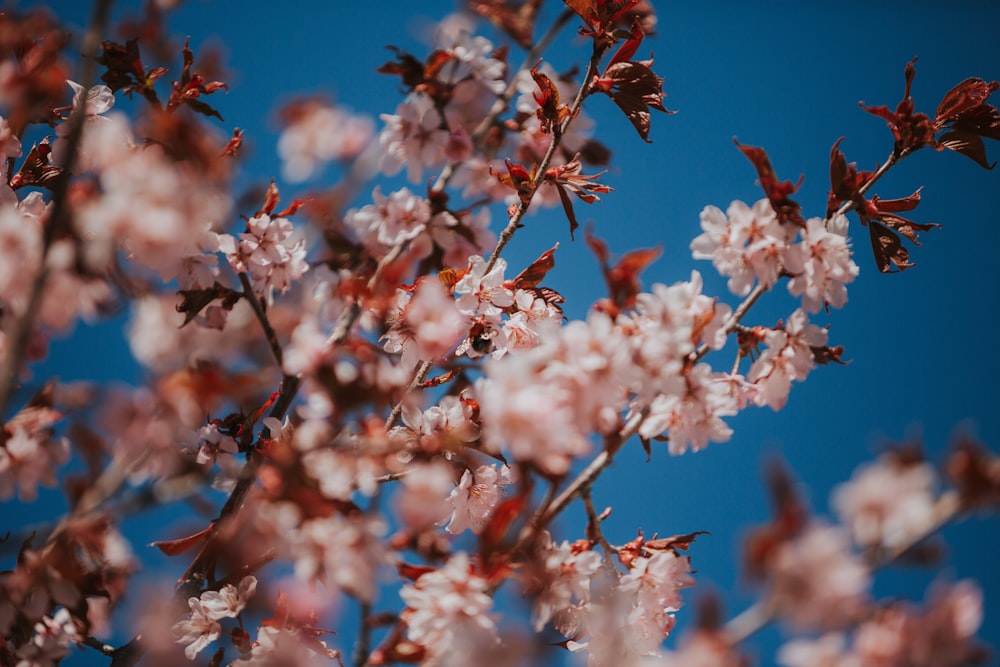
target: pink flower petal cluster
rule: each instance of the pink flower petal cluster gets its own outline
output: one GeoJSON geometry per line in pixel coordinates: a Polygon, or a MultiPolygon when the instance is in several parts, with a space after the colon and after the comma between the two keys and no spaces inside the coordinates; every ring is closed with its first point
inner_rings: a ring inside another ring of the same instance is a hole
{"type": "Polygon", "coordinates": [[[282,174],[287,181],[294,183],[305,181],[317,175],[324,165],[334,161],[354,158],[363,152],[374,134],[374,124],[369,116],[353,114],[346,110],[318,100],[313,100],[296,106],[289,123],[283,129],[278,141],[277,150],[282,162],[282,174]]]}
{"type": "Polygon", "coordinates": [[[847,291],[845,285],[853,281],[859,273],[859,268],[852,259],[847,237],[848,221],[845,216],[837,215],[827,222],[817,217],[807,220],[805,229],[800,230],[801,242],[788,249],[784,256],[784,268],[793,275],[787,287],[792,295],[802,296],[802,307],[809,312],[816,312],[827,306],[842,307],[847,303],[847,291]]]}
{"type": "Polygon", "coordinates": [[[722,276],[729,276],[728,287],[736,295],[747,296],[755,281],[766,288],[772,287],[784,272],[792,276],[788,288],[793,295],[802,297],[802,307],[809,312],[815,312],[826,306],[841,307],[847,302],[846,284],[858,277],[859,269],[852,259],[847,237],[848,222],[846,217],[838,214],[828,221],[818,218],[810,218],[802,229],[779,221],[769,200],[761,199],[751,207],[740,201],[733,201],[726,213],[713,206],[706,207],[701,214],[702,234],[695,238],[690,245],[694,259],[709,259],[722,276]]]}
{"type": "Polygon", "coordinates": [[[68,439],[61,437],[54,437],[46,430],[31,430],[21,427],[16,427],[9,433],[0,431],[0,436],[4,440],[0,444],[0,500],[7,500],[13,497],[16,488],[19,499],[24,502],[31,502],[37,499],[37,486],[55,487],[57,483],[56,473],[58,467],[70,458],[70,449],[68,439]]]}
{"type": "Polygon", "coordinates": [[[248,575],[241,580],[238,587],[228,583],[218,591],[205,591],[198,597],[191,597],[188,601],[190,613],[173,626],[172,630],[176,643],[185,644],[185,655],[190,660],[194,660],[197,654],[221,636],[222,629],[218,621],[225,618],[236,618],[242,611],[256,590],[257,582],[256,578],[248,575]]]}
{"type": "Polygon", "coordinates": [[[573,458],[587,453],[591,448],[589,436],[593,430],[606,434],[618,426],[621,412],[627,404],[627,394],[618,377],[619,369],[627,354],[628,342],[605,314],[593,311],[586,322],[576,321],[560,328],[547,327],[542,333],[537,347],[490,361],[486,367],[486,376],[477,386],[476,396],[480,404],[486,445],[496,450],[506,449],[517,462],[531,462],[548,474],[560,475],[566,472],[573,458]]]}
{"type": "Polygon", "coordinates": [[[34,633],[29,642],[17,649],[16,658],[20,661],[16,663],[17,667],[55,667],[60,664],[62,659],[69,655],[71,645],[81,643],[84,638],[76,626],[67,608],[61,608],[50,617],[46,615],[34,625],[34,633]]]}
{"type": "Polygon", "coordinates": [[[757,386],[755,399],[759,405],[765,405],[779,411],[786,404],[793,381],[803,381],[816,365],[812,347],[824,347],[827,343],[827,331],[809,323],[805,311],[797,309],[783,326],[764,330],[762,339],[767,348],[752,365],[746,378],[757,386]]]}
{"type": "Polygon", "coordinates": [[[380,568],[389,561],[389,553],[382,539],[386,531],[385,523],[379,517],[360,515],[345,516],[334,514],[328,517],[309,519],[304,522],[287,537],[288,550],[295,560],[295,575],[307,583],[323,582],[330,588],[342,590],[355,597],[370,602],[374,601],[380,568]]]}
{"type": "Polygon", "coordinates": [[[721,275],[729,277],[728,288],[735,294],[741,296],[748,294],[755,280],[766,287],[771,287],[778,279],[782,264],[782,257],[795,235],[795,230],[780,223],[769,201],[762,198],[751,207],[740,201],[733,201],[725,213],[714,206],[707,206],[700,215],[703,233],[691,242],[692,255],[696,259],[710,259],[721,275]]]}
{"type": "Polygon", "coordinates": [[[453,508],[445,529],[450,533],[458,534],[469,528],[474,534],[480,534],[486,526],[503,497],[504,490],[511,484],[511,469],[505,465],[496,466],[482,465],[473,470],[465,469],[459,484],[452,491],[447,500],[453,508]]]}
{"type": "Polygon", "coordinates": [[[936,478],[933,468],[928,462],[906,463],[883,455],[877,462],[859,467],[849,481],[835,487],[830,501],[842,524],[849,528],[856,544],[866,549],[875,548],[893,549],[907,545],[931,531],[937,522],[934,489],[936,478]]]}
{"type": "Polygon", "coordinates": [[[963,580],[951,585],[934,584],[931,588],[924,608],[906,602],[891,604],[878,610],[858,626],[850,636],[845,632],[830,632],[814,639],[798,639],[787,642],[778,653],[778,662],[785,667],[956,667],[987,662],[985,647],[976,641],[976,634],[982,622],[982,592],[972,580],[963,580]]]}
{"type": "Polygon", "coordinates": [[[389,441],[400,449],[429,453],[457,451],[466,444],[475,441],[479,436],[479,430],[473,419],[473,408],[469,400],[467,391],[460,396],[443,396],[437,404],[423,411],[411,405],[405,405],[402,410],[402,425],[395,426],[388,433],[389,441]]]}
{"type": "Polygon", "coordinates": [[[487,592],[487,581],[474,573],[466,553],[458,553],[451,557],[442,568],[421,575],[411,584],[404,585],[399,594],[406,606],[400,616],[406,624],[409,638],[427,649],[431,661],[452,665],[467,664],[467,658],[495,645],[498,641],[496,624],[492,613],[493,599],[487,592]]]}
{"type": "Polygon", "coordinates": [[[851,550],[848,536],[838,528],[815,522],[806,527],[802,534],[782,544],[776,551],[771,564],[769,600],[777,615],[795,629],[816,630],[838,628],[860,618],[868,603],[868,589],[871,578],[869,570],[851,550]]]}
{"type": "Polygon", "coordinates": [[[571,543],[564,541],[558,545],[552,542],[547,531],[543,536],[543,545],[539,551],[538,564],[533,570],[532,588],[537,591],[532,614],[532,623],[536,632],[540,632],[548,622],[552,621],[555,628],[565,636],[572,636],[579,626],[584,605],[590,601],[591,580],[601,567],[603,561],[599,552],[591,549],[589,543],[571,543]]]}
{"type": "Polygon", "coordinates": [[[306,261],[305,240],[298,237],[291,222],[285,218],[273,218],[262,213],[248,220],[246,231],[239,234],[239,240],[227,234],[219,235],[219,250],[225,254],[234,271],[248,273],[255,292],[272,304],[274,289],[285,294],[293,281],[300,279],[310,267],[306,261]]]}
{"type": "Polygon", "coordinates": [[[594,597],[583,607],[581,615],[582,632],[566,644],[571,651],[587,651],[589,665],[596,667],[610,667],[639,664],[640,658],[659,656],[662,643],[675,626],[675,613],[681,606],[680,589],[693,585],[687,557],[679,557],[671,551],[657,551],[653,555],[637,558],[629,572],[625,574],[598,598],[594,597]]]}
{"type": "Polygon", "coordinates": [[[425,169],[438,167],[444,162],[450,149],[451,137],[449,131],[441,127],[441,116],[430,97],[420,93],[412,93],[398,106],[395,115],[383,114],[379,116],[386,125],[377,138],[381,147],[381,168],[384,174],[391,176],[406,168],[408,180],[412,183],[420,183],[425,169]]]}
{"type": "Polygon", "coordinates": [[[412,367],[414,357],[420,361],[441,361],[458,346],[468,333],[469,323],[467,315],[460,310],[453,297],[439,280],[430,276],[419,281],[413,296],[403,311],[403,318],[405,329],[412,332],[412,345],[404,346],[402,364],[412,367]]]}

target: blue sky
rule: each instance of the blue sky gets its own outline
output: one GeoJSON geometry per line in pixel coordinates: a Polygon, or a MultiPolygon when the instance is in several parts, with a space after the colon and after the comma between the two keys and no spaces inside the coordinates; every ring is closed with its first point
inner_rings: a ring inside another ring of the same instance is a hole
{"type": "MultiPolygon", "coordinates": [[[[767,521],[770,510],[760,472],[765,456],[779,453],[806,484],[812,507],[826,513],[829,490],[877,452],[881,442],[919,436],[938,460],[956,431],[972,432],[995,450],[1000,446],[1000,425],[996,419],[1000,358],[994,347],[998,325],[995,254],[1000,246],[1000,170],[989,172],[956,153],[924,151],[898,165],[874,190],[884,198],[904,197],[923,185],[923,201],[912,217],[921,222],[941,222],[911,254],[918,266],[900,275],[879,275],[868,248],[867,232],[853,218],[851,230],[861,275],[850,287],[847,307],[815,320],[830,325],[830,343],[844,345],[848,366],[821,368],[794,389],[785,410],[752,409],[732,420],[734,439],[678,458],[656,448],[649,464],[637,442],[627,448],[595,489],[595,504],[615,508],[606,529],[612,542],[625,542],[639,526],[649,535],[709,531],[692,549],[698,579],[724,593],[730,616],[752,600],[736,569],[740,541],[749,525],[767,521]]],[[[645,284],[686,279],[695,268],[704,274],[707,291],[737,304],[708,262],[691,260],[688,244],[699,233],[698,214],[709,203],[724,209],[735,198],[751,203],[762,196],[750,164],[732,141],[764,147],[781,179],[806,178],[797,196],[807,217],[824,214],[830,146],[840,137],[846,158],[869,170],[888,155],[893,139],[882,121],[860,110],[857,101],[894,106],[902,94],[904,64],[919,56],[913,94],[918,109],[932,114],[944,93],[965,77],[1000,78],[1000,51],[995,44],[1000,10],[982,2],[930,3],[915,2],[765,3],[659,3],[658,35],[641,46],[652,50],[675,116],[655,115],[648,145],[607,99],[588,100],[587,111],[597,122],[597,136],[614,151],[612,167],[602,181],[616,188],[600,203],[576,211],[615,252],[661,244],[664,255],[644,273],[645,284]]],[[[425,34],[433,20],[455,7],[453,1],[338,3],[187,0],[169,22],[174,34],[189,35],[196,52],[205,44],[220,44],[231,72],[229,95],[212,99],[226,119],[221,131],[244,128],[250,152],[245,171],[245,184],[280,176],[273,111],[293,94],[326,93],[348,107],[371,114],[391,113],[399,100],[398,80],[373,71],[392,56],[383,46],[392,44],[421,56],[427,52],[425,34]]],[[[513,272],[558,241],[557,265],[546,282],[566,296],[568,316],[579,317],[605,290],[595,261],[580,238],[571,244],[561,211],[547,210],[530,217],[505,254],[513,272]]],[[[991,520],[977,517],[946,529],[949,549],[943,569],[951,578],[978,577],[986,593],[985,639],[1000,639],[1000,578],[994,569],[1000,534],[991,520]]],[[[141,379],[112,328],[97,326],[54,344],[51,361],[36,372],[72,377],[141,379]]],[[[896,568],[878,576],[877,595],[921,598],[932,573],[896,568]]],[[[771,325],[794,310],[794,302],[781,287],[755,307],[744,323],[771,325]]],[[[569,30],[547,57],[559,71],[583,60],[590,49],[569,30]]],[[[771,628],[749,644],[762,664],[769,664],[778,632],[771,628]]],[[[87,2],[54,2],[55,12],[82,26],[87,2]]],[[[582,509],[574,507],[559,525],[573,539],[583,531],[582,509]]],[[[986,146],[991,160],[1000,159],[1000,144],[986,146]]],[[[118,15],[141,3],[118,2],[118,15]]],[[[546,17],[562,7],[549,0],[546,17]]]]}

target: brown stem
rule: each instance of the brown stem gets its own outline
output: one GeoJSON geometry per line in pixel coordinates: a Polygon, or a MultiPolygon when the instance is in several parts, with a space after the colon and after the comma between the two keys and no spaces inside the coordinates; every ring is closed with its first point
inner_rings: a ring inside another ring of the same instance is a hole
{"type": "Polygon", "coordinates": [[[608,46],[598,47],[596,43],[582,81],[567,117],[558,127],[553,128],[552,139],[542,160],[536,167],[529,189],[524,198],[518,202],[517,207],[508,224],[502,231],[486,265],[485,272],[489,272],[497,262],[503,250],[514,234],[522,225],[521,223],[549,167],[566,131],[579,112],[584,99],[588,96],[591,79],[596,72],[600,61],[608,46]]]}
{"type": "Polygon", "coordinates": [[[261,326],[270,348],[279,368],[283,368],[283,350],[277,338],[277,335],[269,321],[263,304],[257,296],[252,287],[249,277],[246,272],[239,272],[238,276],[243,288],[243,295],[251,307],[257,319],[261,326]]]}

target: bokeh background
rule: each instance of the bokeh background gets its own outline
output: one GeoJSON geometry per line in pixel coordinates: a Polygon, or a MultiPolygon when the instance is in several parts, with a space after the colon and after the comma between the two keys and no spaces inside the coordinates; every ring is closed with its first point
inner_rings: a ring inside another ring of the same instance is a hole
{"type": "MultiPolygon", "coordinates": [[[[830,343],[844,346],[849,365],[820,368],[793,392],[785,410],[751,409],[731,420],[734,438],[701,452],[672,458],[662,445],[648,462],[638,442],[629,444],[594,489],[595,503],[614,508],[605,528],[611,542],[626,542],[639,526],[647,535],[709,531],[691,549],[700,588],[721,592],[730,617],[753,601],[753,590],[740,578],[740,544],[750,526],[767,521],[771,511],[761,471],[766,458],[781,456],[798,477],[814,511],[825,515],[830,491],[889,441],[921,439],[930,457],[939,461],[956,433],[972,434],[995,450],[1000,447],[997,258],[1000,241],[1000,171],[986,171],[959,154],[927,150],[900,163],[873,191],[885,198],[903,197],[922,186],[923,201],[912,218],[944,226],[922,236],[924,246],[910,250],[918,266],[902,274],[880,275],[872,259],[865,230],[852,218],[851,234],[861,270],[844,309],[814,319],[830,326],[830,343]]],[[[932,115],[943,94],[965,77],[1000,78],[1000,5],[988,2],[723,2],[658,3],[657,34],[641,47],[653,51],[673,115],[654,115],[650,144],[643,143],[618,109],[606,98],[589,99],[585,109],[597,122],[595,135],[613,150],[612,167],[602,180],[616,189],[592,207],[576,204],[577,214],[618,254],[637,247],[662,246],[663,256],[644,273],[645,284],[686,279],[695,268],[705,276],[706,292],[738,304],[708,262],[691,260],[688,244],[699,233],[698,216],[703,207],[762,198],[752,167],[732,141],[765,147],[780,178],[806,178],[796,198],[809,218],[825,212],[830,147],[840,136],[846,158],[869,170],[888,155],[893,140],[883,121],[860,110],[857,101],[894,107],[902,93],[904,64],[919,55],[913,93],[917,108],[932,115]]],[[[397,79],[374,71],[392,56],[386,44],[426,56],[436,20],[457,8],[454,0],[343,2],[186,0],[168,19],[173,34],[190,37],[195,53],[213,45],[223,53],[231,91],[210,100],[226,118],[219,131],[244,128],[248,150],[240,185],[247,188],[277,178],[284,198],[336,181],[336,167],[302,186],[282,182],[275,146],[279,129],[274,111],[294,96],[320,93],[371,117],[393,112],[401,96],[397,79]]],[[[893,566],[877,575],[875,596],[922,599],[927,585],[938,576],[979,579],[987,597],[982,638],[1000,645],[1000,533],[996,519],[978,516],[948,527],[942,532],[948,547],[940,567],[931,570],[893,566]]],[[[580,236],[572,243],[560,209],[531,214],[506,253],[512,275],[556,242],[561,244],[547,283],[565,296],[567,316],[579,318],[605,291],[597,264],[580,236]]],[[[122,331],[128,312],[101,325],[78,325],[72,336],[53,342],[50,359],[34,368],[35,376],[141,383],[144,373],[131,358],[122,331]]],[[[180,574],[184,564],[159,557],[146,543],[183,534],[184,506],[145,514],[125,522],[126,537],[151,569],[142,580],[162,586],[180,574]]],[[[590,48],[570,27],[545,56],[559,72],[584,62],[590,48]]],[[[744,323],[772,325],[796,308],[783,286],[761,300],[744,323]]],[[[11,529],[42,519],[62,502],[54,491],[32,506],[6,503],[4,523],[11,529]]],[[[761,665],[770,665],[782,631],[772,626],[750,641],[749,650],[761,665]]],[[[46,4],[77,28],[86,24],[89,1],[60,0],[46,4]]],[[[583,508],[573,506],[557,524],[563,538],[583,535],[583,508]]],[[[66,665],[107,664],[93,652],[72,657],[66,665]]],[[[138,11],[140,1],[115,3],[116,18],[138,11]]],[[[548,0],[540,26],[562,9],[562,3],[548,0]]],[[[693,616],[693,605],[679,612],[680,632],[693,616]]],[[[991,160],[1000,159],[1000,145],[987,145],[991,160]]],[[[499,205],[492,215],[496,226],[506,217],[499,205]]],[[[371,189],[366,187],[355,205],[367,203],[371,189]]],[[[403,181],[382,178],[383,190],[403,181]]],[[[515,45],[511,63],[524,56],[515,45]]],[[[498,38],[484,23],[483,35],[498,38]]]]}

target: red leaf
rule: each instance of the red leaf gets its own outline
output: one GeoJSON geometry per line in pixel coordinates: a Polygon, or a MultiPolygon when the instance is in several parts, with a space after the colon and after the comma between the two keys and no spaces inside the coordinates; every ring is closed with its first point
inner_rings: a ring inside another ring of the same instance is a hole
{"type": "Polygon", "coordinates": [[[879,271],[883,273],[891,272],[894,265],[900,272],[915,265],[909,261],[909,253],[902,245],[899,235],[894,231],[874,222],[869,222],[869,228],[872,248],[879,271]]]}
{"type": "Polygon", "coordinates": [[[648,136],[650,128],[651,118],[650,108],[667,113],[674,113],[663,106],[664,93],[662,89],[663,79],[654,74],[649,66],[653,61],[641,62],[618,62],[609,66],[601,77],[595,77],[592,83],[592,89],[607,94],[624,113],[636,129],[644,141],[649,142],[648,136]]]}
{"type": "Polygon", "coordinates": [[[10,185],[12,189],[16,190],[23,187],[33,186],[51,188],[53,183],[64,172],[61,167],[51,164],[50,158],[51,147],[46,138],[41,143],[34,145],[22,164],[18,172],[11,178],[10,185]]]}
{"type": "Polygon", "coordinates": [[[744,544],[744,565],[747,575],[752,579],[759,579],[769,570],[771,556],[779,546],[799,533],[806,524],[808,517],[808,511],[796,488],[795,480],[781,462],[776,461],[769,466],[767,476],[770,489],[774,514],[771,523],[754,529],[747,537],[744,544]]]}
{"type": "Polygon", "coordinates": [[[608,255],[606,245],[588,232],[586,236],[588,244],[598,257],[601,263],[604,276],[609,288],[611,314],[616,315],[621,311],[632,307],[641,288],[639,273],[660,256],[661,248],[655,248],[634,250],[626,253],[616,265],[612,267],[608,266],[607,259],[608,255]]]}
{"type": "Polygon", "coordinates": [[[978,78],[968,78],[951,89],[942,100],[936,111],[935,125],[940,127],[947,123],[958,120],[972,111],[983,105],[993,92],[1000,88],[1000,83],[995,81],[988,83],[978,78]]]}
{"type": "Polygon", "coordinates": [[[538,286],[544,278],[547,273],[554,268],[555,264],[554,254],[559,245],[557,242],[553,247],[543,253],[512,280],[513,285],[511,289],[523,289],[532,288],[538,286]]]}
{"type": "Polygon", "coordinates": [[[635,16],[630,31],[630,36],[622,44],[609,62],[609,65],[614,65],[615,63],[629,61],[634,56],[642,42],[645,35],[642,29],[639,18],[635,16]]]}
{"type": "Polygon", "coordinates": [[[546,133],[560,130],[564,120],[570,116],[570,109],[565,104],[561,104],[558,89],[548,76],[538,70],[541,60],[529,71],[541,91],[532,94],[539,107],[536,114],[541,124],[541,130],[546,133]]]}
{"type": "Polygon", "coordinates": [[[765,151],[761,148],[747,145],[742,145],[734,139],[736,145],[752,163],[757,171],[760,184],[782,224],[790,222],[801,227],[805,227],[805,222],[800,212],[801,206],[789,197],[796,192],[801,183],[801,177],[799,183],[794,184],[790,181],[779,181],[773,169],[765,151]]]}
{"type": "Polygon", "coordinates": [[[971,159],[981,166],[987,169],[994,169],[996,162],[990,163],[986,155],[985,145],[981,137],[974,133],[960,130],[951,130],[940,137],[939,146],[957,152],[971,159]]]}
{"type": "Polygon", "coordinates": [[[543,0],[528,0],[520,3],[507,0],[469,0],[468,7],[474,12],[484,17],[507,34],[522,48],[529,49],[534,43],[533,37],[536,15],[543,0]]]}
{"type": "Polygon", "coordinates": [[[265,194],[264,202],[260,210],[260,213],[270,215],[276,206],[280,198],[279,191],[273,179],[270,182],[265,194]]]}
{"type": "Polygon", "coordinates": [[[709,531],[697,531],[692,533],[651,540],[646,542],[646,548],[656,550],[665,550],[669,549],[674,551],[681,550],[688,550],[690,544],[694,542],[699,535],[709,535],[709,531]]]}
{"type": "Polygon", "coordinates": [[[179,555],[201,544],[207,539],[213,528],[211,525],[192,535],[174,540],[152,542],[150,546],[157,547],[163,553],[168,556],[174,556],[179,555]]]}

